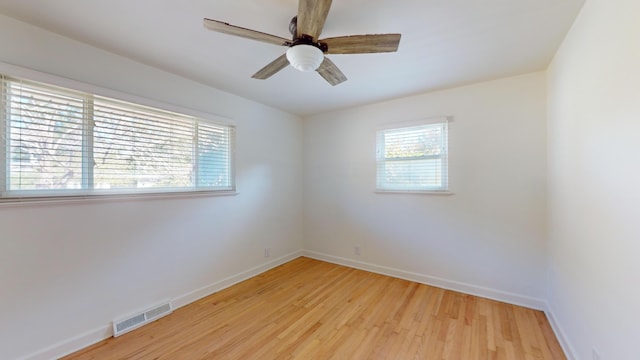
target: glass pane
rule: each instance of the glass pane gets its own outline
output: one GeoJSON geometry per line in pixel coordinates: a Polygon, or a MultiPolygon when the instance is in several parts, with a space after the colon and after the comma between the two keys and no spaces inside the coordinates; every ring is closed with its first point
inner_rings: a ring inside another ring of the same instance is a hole
{"type": "Polygon", "coordinates": [[[123,105],[96,101],[94,105],[94,188],[99,189],[176,188],[193,186],[193,123],[159,117],[158,114],[144,112],[138,109],[130,109],[123,105]]]}
{"type": "Polygon", "coordinates": [[[234,127],[208,123],[189,116],[47,85],[0,77],[2,105],[4,135],[0,134],[3,168],[0,174],[6,197],[19,196],[60,196],[63,190],[73,190],[74,195],[91,194],[92,190],[111,190],[115,193],[143,191],[155,192],[200,189],[217,190],[235,190],[233,166],[234,127]]]}
{"type": "Polygon", "coordinates": [[[199,172],[198,187],[229,188],[232,186],[231,169],[231,160],[230,145],[231,137],[229,128],[221,127],[203,123],[200,123],[198,130],[198,144],[199,172]]]}
{"type": "Polygon", "coordinates": [[[385,187],[396,189],[433,189],[443,187],[442,176],[442,163],[441,159],[427,159],[425,160],[391,161],[387,161],[384,165],[383,182],[385,187]]]}
{"type": "Polygon", "coordinates": [[[384,137],[385,150],[384,155],[385,158],[397,158],[418,157],[432,155],[438,155],[442,154],[443,138],[443,124],[434,124],[393,130],[385,132],[384,137]]]}
{"type": "Polygon", "coordinates": [[[82,185],[82,171],[83,99],[71,96],[67,96],[18,83],[10,83],[8,87],[8,127],[10,156],[8,158],[8,191],[63,189],[79,189],[82,185]]]}
{"type": "Polygon", "coordinates": [[[436,190],[440,191],[448,189],[447,161],[448,157],[447,121],[440,123],[436,123],[377,131],[377,188],[381,190],[391,190],[406,191],[436,190]]]}

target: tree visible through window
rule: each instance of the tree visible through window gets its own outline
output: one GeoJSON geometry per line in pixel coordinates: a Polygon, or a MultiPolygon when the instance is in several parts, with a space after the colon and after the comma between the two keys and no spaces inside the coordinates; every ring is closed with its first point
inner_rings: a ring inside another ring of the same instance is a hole
{"type": "Polygon", "coordinates": [[[16,80],[0,76],[0,112],[1,148],[0,188],[3,199],[18,196],[52,196],[103,193],[214,190],[235,191],[233,168],[234,127],[209,122],[197,118],[27,81],[16,80]]]}
{"type": "Polygon", "coordinates": [[[448,191],[448,155],[448,128],[446,120],[442,122],[406,127],[381,130],[377,132],[377,189],[383,191],[448,191]]]}

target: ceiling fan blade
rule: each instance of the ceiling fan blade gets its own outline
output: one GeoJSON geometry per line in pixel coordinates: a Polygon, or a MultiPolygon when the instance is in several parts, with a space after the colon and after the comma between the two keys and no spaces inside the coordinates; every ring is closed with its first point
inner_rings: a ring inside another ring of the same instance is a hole
{"type": "Polygon", "coordinates": [[[288,39],[257,31],[236,26],[223,22],[205,18],[203,22],[205,27],[210,30],[230,35],[242,37],[276,45],[289,46],[292,42],[288,39]]]}
{"type": "Polygon", "coordinates": [[[286,54],[283,54],[275,60],[264,67],[253,75],[252,78],[259,79],[267,79],[287,66],[289,63],[286,57],[286,54]]]}
{"type": "Polygon", "coordinates": [[[352,54],[369,53],[392,52],[397,51],[400,42],[401,34],[378,34],[374,35],[360,35],[336,37],[324,39],[320,40],[320,43],[327,45],[328,49],[325,53],[332,54],[352,54]]]}
{"type": "Polygon", "coordinates": [[[317,40],[322,30],[330,8],[331,6],[332,0],[299,0],[299,3],[297,19],[297,37],[299,38],[304,34],[311,36],[315,42],[317,40]]]}
{"type": "Polygon", "coordinates": [[[337,85],[347,80],[347,78],[333,62],[326,57],[325,57],[319,68],[316,71],[328,82],[333,86],[337,85]]]}

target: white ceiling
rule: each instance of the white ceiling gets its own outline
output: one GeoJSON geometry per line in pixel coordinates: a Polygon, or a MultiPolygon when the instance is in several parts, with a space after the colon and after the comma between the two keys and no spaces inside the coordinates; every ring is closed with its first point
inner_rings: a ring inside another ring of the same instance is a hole
{"type": "Polygon", "coordinates": [[[545,69],[585,0],[334,0],[321,37],[361,34],[402,33],[398,52],[381,54],[328,55],[347,77],[347,81],[335,87],[330,86],[316,73],[299,73],[290,66],[266,80],[251,79],[252,74],[285,52],[286,48],[213,32],[203,28],[202,19],[206,17],[288,38],[288,23],[297,12],[297,0],[59,0],[0,0],[0,13],[202,83],[299,115],[307,115],[470,83],[545,69]]]}

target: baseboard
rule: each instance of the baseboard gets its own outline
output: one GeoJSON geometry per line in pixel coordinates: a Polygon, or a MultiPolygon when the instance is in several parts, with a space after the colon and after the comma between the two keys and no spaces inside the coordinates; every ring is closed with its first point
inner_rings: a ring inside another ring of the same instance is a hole
{"type": "MultiPolygon", "coordinates": [[[[574,353],[555,317],[544,300],[503,291],[459,282],[393,268],[306,250],[298,250],[219,281],[175,298],[171,301],[175,310],[207,296],[267,271],[302,256],[376,273],[421,283],[473,295],[522,306],[545,311],[553,329],[561,344],[569,360],[575,360],[574,353]]],[[[87,332],[24,357],[18,360],[47,360],[54,359],[64,356],[113,336],[112,328],[110,324],[87,332]]]]}
{"type": "Polygon", "coordinates": [[[546,302],[542,299],[527,296],[489,288],[441,278],[433,276],[411,272],[403,270],[335,256],[312,251],[304,250],[303,256],[371,272],[403,279],[437,287],[508,303],[538,310],[546,310],[546,302]]]}
{"type": "Polygon", "coordinates": [[[575,360],[579,358],[577,358],[575,350],[569,341],[563,328],[560,324],[551,308],[547,302],[544,312],[547,318],[565,354],[568,360],[575,360]]]}
{"type": "MultiPolygon", "coordinates": [[[[303,251],[299,250],[247,270],[188,293],[177,297],[172,300],[172,304],[174,309],[187,305],[202,298],[267,271],[273,268],[288,262],[303,255],[303,251]]],[[[113,330],[110,323],[104,326],[87,332],[23,357],[17,360],[47,360],[56,359],[69,354],[113,336],[113,330]]]]}
{"type": "Polygon", "coordinates": [[[64,341],[21,358],[18,360],[46,360],[57,359],[61,357],[72,353],[113,336],[113,327],[109,324],[84,333],[64,341]]]}
{"type": "Polygon", "coordinates": [[[302,256],[303,250],[299,250],[283,256],[240,273],[226,278],[214,283],[173,299],[172,302],[174,309],[176,309],[191,303],[221,290],[258,275],[280,265],[302,256]]]}

